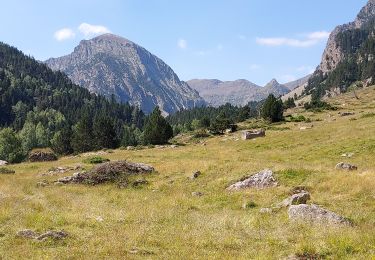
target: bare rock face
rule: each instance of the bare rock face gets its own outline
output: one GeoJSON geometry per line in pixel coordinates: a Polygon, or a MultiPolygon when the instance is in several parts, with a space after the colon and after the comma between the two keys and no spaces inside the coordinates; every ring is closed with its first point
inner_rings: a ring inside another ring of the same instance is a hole
{"type": "Polygon", "coordinates": [[[333,225],[352,225],[352,223],[347,219],[335,213],[325,209],[313,204],[311,205],[302,204],[298,205],[292,205],[289,207],[288,214],[290,221],[298,221],[302,222],[318,224],[333,225]]]}
{"type": "Polygon", "coordinates": [[[0,166],[4,166],[8,164],[8,162],[3,160],[0,160],[0,166]]]}
{"type": "Polygon", "coordinates": [[[277,186],[277,182],[274,176],[272,171],[268,169],[261,171],[249,177],[247,177],[231,185],[226,189],[230,191],[235,191],[248,188],[264,189],[265,188],[273,187],[277,186]]]}
{"type": "Polygon", "coordinates": [[[330,36],[325,50],[322,57],[322,60],[318,68],[321,71],[325,74],[335,69],[338,64],[345,58],[345,56],[337,42],[336,38],[339,33],[347,30],[356,29],[360,28],[363,24],[369,21],[375,14],[375,0],[369,0],[366,6],[362,8],[360,12],[354,21],[350,23],[338,26],[332,31],[330,36]]]}
{"type": "Polygon", "coordinates": [[[180,110],[203,105],[204,101],[195,90],[192,90],[185,82],[181,81],[171,68],[160,59],[149,52],[140,46],[124,38],[111,34],[104,34],[93,39],[81,41],[72,54],[58,58],[51,58],[45,62],[52,69],[57,71],[59,70],[67,74],[73,82],[83,87],[87,88],[90,92],[110,97],[114,95],[116,99],[122,102],[128,102],[134,105],[139,105],[144,112],[151,112],[155,106],[159,106],[161,110],[167,113],[171,113],[180,110]]]}

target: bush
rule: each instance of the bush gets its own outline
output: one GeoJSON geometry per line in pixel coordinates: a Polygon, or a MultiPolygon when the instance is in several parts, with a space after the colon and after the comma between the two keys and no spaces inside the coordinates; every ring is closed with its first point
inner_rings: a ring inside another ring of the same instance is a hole
{"type": "Polygon", "coordinates": [[[210,136],[207,132],[206,130],[202,129],[195,131],[194,136],[193,134],[193,138],[205,138],[210,136]]]}
{"type": "Polygon", "coordinates": [[[302,115],[299,115],[295,116],[291,115],[289,117],[290,122],[304,122],[309,120],[307,119],[302,115]]]}
{"type": "Polygon", "coordinates": [[[93,164],[98,164],[106,162],[107,162],[111,161],[109,159],[98,156],[93,156],[95,157],[90,157],[86,159],[83,161],[84,163],[93,164]]]}
{"type": "Polygon", "coordinates": [[[13,170],[8,169],[4,167],[0,167],[0,174],[15,174],[15,171],[13,170]]]}

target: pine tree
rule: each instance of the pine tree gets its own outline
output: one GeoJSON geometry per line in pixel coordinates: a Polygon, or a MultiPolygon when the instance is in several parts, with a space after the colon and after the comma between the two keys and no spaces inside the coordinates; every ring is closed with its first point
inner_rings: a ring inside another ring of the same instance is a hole
{"type": "Polygon", "coordinates": [[[89,116],[88,114],[85,114],[79,122],[74,126],[72,139],[71,144],[71,145],[75,153],[90,151],[94,149],[94,137],[92,131],[92,121],[89,116]]]}
{"type": "Polygon", "coordinates": [[[11,128],[6,128],[0,131],[0,160],[4,160],[9,162],[12,163],[17,163],[22,161],[25,157],[25,153],[23,152],[21,140],[11,128]]]}
{"type": "Polygon", "coordinates": [[[93,131],[95,146],[98,149],[109,148],[111,149],[116,148],[117,144],[116,135],[113,120],[107,116],[101,115],[96,117],[95,117],[93,125],[93,131]]]}
{"type": "Polygon", "coordinates": [[[144,140],[145,144],[151,144],[158,145],[167,143],[170,138],[173,137],[173,132],[172,128],[169,124],[161,114],[159,107],[156,107],[152,113],[149,117],[145,126],[144,135],[144,140]]]}
{"type": "Polygon", "coordinates": [[[263,104],[261,111],[261,116],[265,119],[270,121],[271,122],[278,122],[283,120],[283,104],[281,100],[282,99],[276,99],[274,95],[270,94],[263,104]]]}

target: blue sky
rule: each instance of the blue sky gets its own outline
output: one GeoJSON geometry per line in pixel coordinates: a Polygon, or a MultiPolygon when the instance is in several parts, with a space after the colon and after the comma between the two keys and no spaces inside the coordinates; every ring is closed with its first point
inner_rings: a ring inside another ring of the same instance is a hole
{"type": "Polygon", "coordinates": [[[9,0],[2,2],[2,14],[0,18],[0,40],[16,47],[40,60],[44,60],[50,57],[57,57],[70,53],[81,40],[108,31],[134,41],[162,59],[173,68],[182,80],[197,78],[215,78],[223,80],[247,79],[262,86],[274,77],[283,83],[308,74],[319,64],[327,39],[327,35],[336,25],[352,21],[361,8],[366,4],[367,0],[208,0],[190,0],[186,1],[170,0],[68,0],[61,1],[33,0],[9,0]]]}

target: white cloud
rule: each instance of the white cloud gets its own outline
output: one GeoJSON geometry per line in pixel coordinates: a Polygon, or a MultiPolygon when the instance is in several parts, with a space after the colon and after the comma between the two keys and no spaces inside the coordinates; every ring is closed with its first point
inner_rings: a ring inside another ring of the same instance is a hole
{"type": "Polygon", "coordinates": [[[73,39],[75,36],[75,34],[72,29],[68,28],[64,28],[59,30],[54,33],[54,38],[58,41],[62,41],[70,39],[73,39]]]}
{"type": "Polygon", "coordinates": [[[79,25],[78,30],[86,37],[91,37],[111,32],[107,27],[100,25],[92,25],[87,23],[83,23],[79,25]]]}
{"type": "Polygon", "coordinates": [[[322,41],[326,40],[329,36],[330,33],[325,31],[316,31],[318,32],[313,32],[308,34],[304,36],[304,39],[298,39],[283,37],[260,38],[260,37],[256,38],[256,40],[257,44],[261,45],[274,47],[275,46],[282,46],[299,47],[301,48],[314,46],[322,41]]]}
{"type": "Polygon", "coordinates": [[[179,39],[177,43],[178,47],[183,50],[187,49],[188,44],[186,40],[184,39],[179,39]]]}

